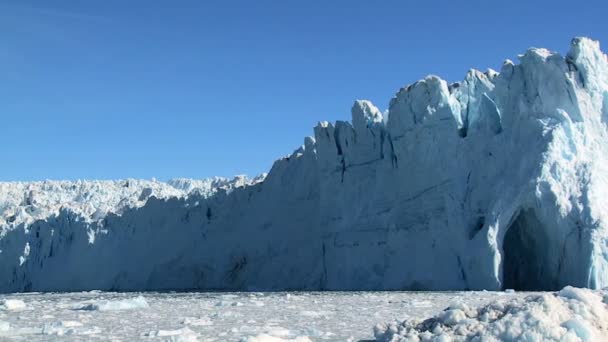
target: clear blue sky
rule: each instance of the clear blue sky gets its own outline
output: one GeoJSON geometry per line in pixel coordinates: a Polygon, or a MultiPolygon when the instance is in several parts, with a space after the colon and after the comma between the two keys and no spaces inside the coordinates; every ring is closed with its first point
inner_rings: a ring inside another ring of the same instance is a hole
{"type": "Polygon", "coordinates": [[[255,174],[268,170],[275,159],[291,152],[301,144],[318,120],[349,119],[353,99],[368,98],[383,110],[397,89],[432,72],[451,82],[462,79],[468,68],[499,68],[505,58],[514,59],[529,46],[540,46],[565,53],[573,36],[585,35],[608,43],[608,1],[158,1],[113,0],[95,1],[0,1],[0,180],[78,179],[204,177],[216,175],[255,174]]]}

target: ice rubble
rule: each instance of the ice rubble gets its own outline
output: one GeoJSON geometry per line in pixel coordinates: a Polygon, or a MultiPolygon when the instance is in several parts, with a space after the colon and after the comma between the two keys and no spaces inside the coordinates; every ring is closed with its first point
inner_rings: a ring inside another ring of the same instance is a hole
{"type": "Polygon", "coordinates": [[[424,320],[416,319],[375,326],[374,333],[378,341],[394,342],[403,341],[569,341],[602,341],[608,339],[608,291],[595,291],[567,286],[557,293],[548,293],[531,295],[525,298],[518,298],[505,302],[494,302],[476,309],[463,304],[453,305],[437,315],[424,320]]]}
{"type": "MultiPolygon", "coordinates": [[[[125,196],[130,204],[121,210],[120,201],[112,201],[114,210],[95,222],[90,219],[101,205],[93,209],[61,210],[63,198],[53,202],[53,215],[21,219],[21,214],[8,216],[13,222],[0,241],[0,291],[113,289],[118,290],[185,289],[406,289],[413,290],[500,289],[537,290],[558,289],[566,285],[595,288],[608,287],[608,187],[608,62],[597,41],[576,37],[566,55],[534,47],[519,57],[519,64],[507,60],[499,72],[471,70],[462,82],[450,84],[434,75],[399,90],[389,104],[388,119],[369,101],[355,101],[352,110],[352,122],[320,123],[294,154],[276,161],[264,181],[225,192],[161,198],[153,197],[138,203],[143,189],[125,196]]],[[[27,212],[27,200],[14,211],[27,212]]],[[[86,208],[85,200],[75,207],[86,208]]],[[[104,186],[94,192],[105,193],[104,186]]]]}

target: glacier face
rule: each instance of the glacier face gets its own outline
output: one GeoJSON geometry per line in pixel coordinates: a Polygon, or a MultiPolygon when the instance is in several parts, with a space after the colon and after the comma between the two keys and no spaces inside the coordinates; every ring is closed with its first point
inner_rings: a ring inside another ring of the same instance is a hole
{"type": "Polygon", "coordinates": [[[586,38],[575,38],[566,56],[534,47],[519,57],[519,65],[507,60],[500,71],[470,71],[462,82],[450,84],[433,75],[398,91],[390,104],[387,118],[369,101],[356,101],[352,108],[352,122],[319,123],[300,149],[275,163],[265,179],[229,191],[195,192],[174,196],[153,196],[151,191],[136,203],[93,219],[82,219],[84,213],[64,208],[49,216],[12,225],[0,240],[1,291],[211,289],[277,290],[282,289],[396,289],[419,290],[494,289],[548,290],[570,285],[594,288],[608,287],[608,200],[604,195],[608,189],[607,135],[608,105],[608,61],[596,42],[586,38]]]}
{"type": "Polygon", "coordinates": [[[59,214],[60,210],[68,210],[89,222],[99,221],[110,213],[119,214],[125,209],[143,206],[150,197],[162,198],[185,197],[195,191],[199,196],[208,197],[219,191],[231,192],[234,188],[254,184],[262,181],[267,174],[263,174],[253,179],[249,179],[242,174],[231,179],[217,177],[200,180],[180,178],[172,179],[167,182],[161,182],[154,179],[150,180],[131,179],[111,181],[54,181],[24,182],[0,182],[0,236],[15,227],[21,225],[27,226],[38,220],[45,220],[51,216],[59,214]]]}

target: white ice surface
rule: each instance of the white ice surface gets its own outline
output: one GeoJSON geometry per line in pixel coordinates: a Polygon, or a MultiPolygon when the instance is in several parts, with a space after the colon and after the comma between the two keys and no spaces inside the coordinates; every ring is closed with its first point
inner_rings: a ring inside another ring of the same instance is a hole
{"type": "Polygon", "coordinates": [[[147,302],[143,296],[137,296],[139,297],[125,299],[115,300],[109,300],[97,301],[90,303],[88,303],[81,307],[76,308],[80,310],[99,311],[117,311],[122,310],[145,309],[149,307],[147,302]]]}
{"type": "Polygon", "coordinates": [[[26,308],[26,304],[21,300],[17,299],[5,299],[0,305],[0,309],[11,311],[21,310],[26,308]]]}
{"type": "Polygon", "coordinates": [[[376,338],[380,341],[527,341],[531,342],[552,341],[602,341],[608,339],[608,291],[596,291],[567,287],[556,293],[487,292],[391,292],[355,292],[229,293],[112,293],[94,291],[81,293],[45,294],[40,293],[0,295],[0,301],[21,301],[26,304],[23,310],[16,311],[0,310],[0,340],[30,341],[65,340],[110,340],[197,341],[290,342],[325,341],[364,341],[376,338]],[[81,310],[91,303],[109,303],[127,310],[81,310]],[[395,323],[383,323],[390,317],[396,318],[395,323]],[[143,302],[147,305],[125,305],[143,302]]]}
{"type": "Polygon", "coordinates": [[[0,295],[0,299],[22,300],[27,305],[27,309],[17,312],[0,310],[0,340],[28,341],[71,340],[104,341],[113,339],[125,341],[137,340],[166,341],[273,341],[305,342],[309,341],[356,341],[373,339],[373,327],[392,318],[401,319],[431,316],[450,305],[465,304],[472,307],[483,305],[492,300],[504,301],[522,297],[521,293],[510,294],[499,292],[459,292],[451,293],[359,292],[350,293],[340,292],[244,293],[112,293],[94,291],[75,293],[39,293],[0,295]],[[149,306],[117,311],[90,311],[79,309],[91,303],[115,302],[130,302],[144,296],[149,306]]]}
{"type": "Polygon", "coordinates": [[[53,215],[59,215],[61,210],[69,210],[85,221],[93,222],[101,220],[110,213],[119,214],[126,209],[140,207],[144,205],[151,196],[162,199],[173,198],[184,198],[194,191],[203,198],[211,196],[220,190],[229,192],[236,188],[257,183],[263,180],[265,174],[258,177],[251,179],[241,175],[231,179],[219,177],[199,180],[182,178],[172,179],[166,182],[155,180],[144,180],[138,179],[90,181],[86,180],[70,181],[0,182],[0,236],[4,235],[6,231],[21,224],[30,224],[37,220],[44,220],[53,215]]]}
{"type": "Polygon", "coordinates": [[[475,308],[464,302],[456,303],[431,318],[415,318],[400,322],[379,325],[375,327],[375,334],[378,340],[383,342],[436,341],[483,341],[488,342],[511,341],[527,341],[531,342],[554,341],[583,342],[608,341],[608,291],[596,291],[571,287],[566,287],[559,292],[536,294],[525,297],[516,297],[508,301],[499,301],[475,308]]]}

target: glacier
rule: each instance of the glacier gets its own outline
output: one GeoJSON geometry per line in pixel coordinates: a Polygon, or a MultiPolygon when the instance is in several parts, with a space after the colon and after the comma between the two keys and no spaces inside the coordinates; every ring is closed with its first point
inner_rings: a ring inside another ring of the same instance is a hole
{"type": "Polygon", "coordinates": [[[597,42],[587,38],[574,38],[566,55],[534,47],[519,56],[519,64],[506,60],[499,72],[470,70],[463,81],[450,84],[434,75],[398,90],[385,114],[367,100],[354,101],[351,121],[320,122],[301,147],[275,162],[268,174],[253,180],[223,181],[219,182],[184,180],[166,183],[134,180],[132,190],[122,190],[123,182],[76,182],[1,183],[0,284],[1,292],[108,290],[476,290],[556,290],[568,285],[595,289],[608,286],[608,153],[608,60],[597,42]]]}

